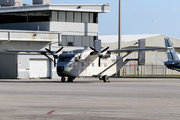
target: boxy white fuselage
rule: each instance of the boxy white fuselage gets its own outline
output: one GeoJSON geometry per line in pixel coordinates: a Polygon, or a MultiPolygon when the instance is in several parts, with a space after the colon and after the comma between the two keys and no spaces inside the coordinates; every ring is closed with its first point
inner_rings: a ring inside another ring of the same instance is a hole
{"type": "Polygon", "coordinates": [[[102,73],[101,72],[105,70],[119,59],[121,58],[120,56],[112,55],[110,57],[106,58],[101,58],[101,62],[99,67],[99,64],[98,66],[99,58],[97,54],[93,55],[90,55],[91,52],[94,52],[90,49],[85,49],[87,50],[84,50],[79,53],[73,53],[73,51],[69,53],[63,53],[59,55],[57,63],[57,73],[59,76],[76,77],[88,77],[97,76],[99,75],[104,76],[105,75],[110,76],[114,74],[124,66],[127,62],[128,61],[122,60],[120,61],[115,65],[109,68],[109,69],[102,73]],[[80,59],[77,59],[78,58],[80,59]]]}

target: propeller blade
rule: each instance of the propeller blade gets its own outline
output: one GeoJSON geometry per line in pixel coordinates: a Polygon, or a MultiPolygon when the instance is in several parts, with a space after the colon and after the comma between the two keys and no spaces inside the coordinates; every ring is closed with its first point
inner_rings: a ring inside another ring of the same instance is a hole
{"type": "Polygon", "coordinates": [[[109,47],[106,48],[100,52],[102,53],[109,49],[109,47]]]}
{"type": "Polygon", "coordinates": [[[56,67],[56,59],[54,57],[54,67],[56,67]]]}
{"type": "Polygon", "coordinates": [[[101,58],[99,56],[99,60],[98,64],[99,68],[101,63],[101,58]]]}
{"type": "Polygon", "coordinates": [[[45,50],[52,54],[53,54],[53,52],[46,48],[45,49],[45,50]]]}
{"type": "Polygon", "coordinates": [[[57,52],[56,50],[56,53],[60,52],[63,48],[62,46],[57,52]]]}
{"type": "Polygon", "coordinates": [[[48,58],[53,62],[54,62],[52,58],[51,58],[46,54],[42,54],[44,55],[48,58]]]}
{"type": "Polygon", "coordinates": [[[98,53],[99,52],[95,49],[91,47],[90,47],[94,52],[98,53]]]}

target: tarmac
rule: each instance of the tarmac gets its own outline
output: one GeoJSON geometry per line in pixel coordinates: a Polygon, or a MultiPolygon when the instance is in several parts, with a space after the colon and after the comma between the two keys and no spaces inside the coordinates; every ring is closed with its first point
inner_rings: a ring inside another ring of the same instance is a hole
{"type": "Polygon", "coordinates": [[[180,78],[110,78],[110,82],[105,83],[95,78],[78,78],[72,83],[63,83],[58,79],[54,80],[50,79],[28,79],[24,80],[8,79],[0,79],[0,120],[180,120],[180,78]]]}

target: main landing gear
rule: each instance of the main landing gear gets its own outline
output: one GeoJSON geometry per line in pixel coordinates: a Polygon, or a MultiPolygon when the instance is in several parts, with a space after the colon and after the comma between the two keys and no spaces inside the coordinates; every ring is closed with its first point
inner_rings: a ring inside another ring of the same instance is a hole
{"type": "MultiPolygon", "coordinates": [[[[67,82],[74,82],[72,81],[76,78],[74,77],[68,77],[68,78],[67,82]]],[[[61,78],[61,82],[66,82],[66,79],[63,75],[61,78]]]]}
{"type": "Polygon", "coordinates": [[[110,78],[106,75],[102,76],[99,76],[99,80],[103,80],[105,82],[110,82],[109,79],[110,78]]]}

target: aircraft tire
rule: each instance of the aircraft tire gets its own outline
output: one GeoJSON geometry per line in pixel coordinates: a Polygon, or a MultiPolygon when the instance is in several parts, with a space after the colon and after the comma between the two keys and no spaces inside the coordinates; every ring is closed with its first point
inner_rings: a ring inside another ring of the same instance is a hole
{"type": "Polygon", "coordinates": [[[65,77],[63,75],[61,78],[61,82],[65,82],[65,77]]]}
{"type": "Polygon", "coordinates": [[[72,81],[76,78],[74,77],[68,77],[68,81],[66,82],[74,82],[72,81]]]}
{"type": "Polygon", "coordinates": [[[103,81],[106,82],[108,82],[106,81],[110,78],[106,75],[102,77],[103,81]]]}

